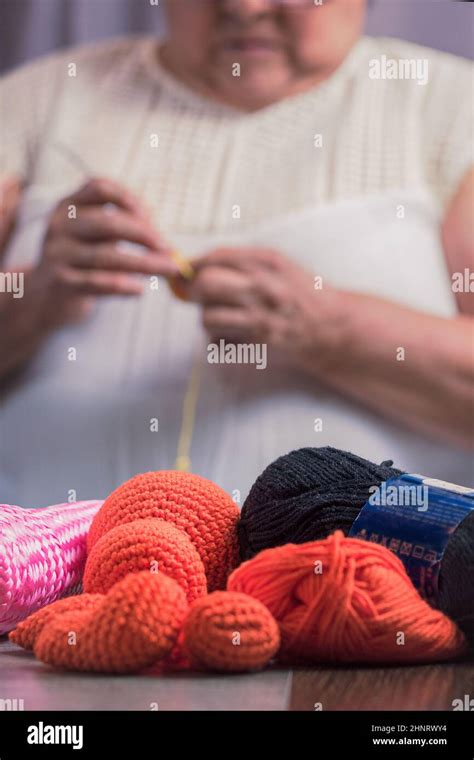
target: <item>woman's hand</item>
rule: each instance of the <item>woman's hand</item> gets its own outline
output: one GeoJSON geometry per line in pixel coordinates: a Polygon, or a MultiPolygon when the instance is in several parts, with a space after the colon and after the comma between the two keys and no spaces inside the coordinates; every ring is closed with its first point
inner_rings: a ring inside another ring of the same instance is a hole
{"type": "Polygon", "coordinates": [[[17,211],[19,205],[21,194],[21,180],[13,175],[0,178],[0,260],[2,259],[15,224],[17,211]]]}
{"type": "Polygon", "coordinates": [[[115,182],[107,179],[96,178],[91,180],[73,195],[62,200],[51,215],[45,237],[40,261],[33,275],[43,297],[44,321],[49,325],[52,319],[55,325],[80,318],[87,314],[98,296],[107,295],[133,296],[142,293],[143,285],[136,275],[149,275],[176,276],[178,269],[169,256],[168,248],[155,230],[144,207],[130,192],[115,182]]]}
{"type": "Polygon", "coordinates": [[[280,350],[293,367],[300,360],[304,363],[307,354],[315,355],[328,345],[328,336],[323,328],[326,317],[334,302],[334,291],[327,287],[317,290],[312,275],[275,250],[249,247],[241,248],[218,249],[192,262],[195,273],[193,281],[185,287],[189,299],[203,305],[203,324],[213,339],[223,338],[230,342],[252,343],[265,343],[280,350]]]}
{"type": "MultiPolygon", "coordinates": [[[[420,432],[450,441],[456,445],[473,447],[474,365],[472,356],[473,318],[465,314],[451,319],[434,316],[369,295],[338,290],[326,285],[318,291],[312,276],[277,252],[253,248],[235,248],[215,251],[191,263],[196,273],[193,282],[183,285],[189,298],[202,304],[204,324],[213,339],[223,338],[231,342],[262,342],[282,349],[281,355],[288,369],[303,370],[319,382],[381,414],[420,432]]],[[[452,252],[452,260],[460,272],[468,267],[472,256],[472,236],[457,233],[453,238],[461,246],[452,252]]],[[[468,229],[468,204],[463,201],[460,215],[467,214],[464,223],[468,229]]]]}
{"type": "Polygon", "coordinates": [[[142,293],[143,286],[136,275],[159,275],[172,278],[180,272],[151,223],[144,208],[128,191],[113,181],[104,179],[92,179],[77,192],[61,201],[50,216],[38,266],[19,271],[24,278],[23,296],[19,298],[6,294],[0,302],[0,381],[24,363],[53,329],[85,317],[100,296],[109,295],[133,296],[142,293]]]}

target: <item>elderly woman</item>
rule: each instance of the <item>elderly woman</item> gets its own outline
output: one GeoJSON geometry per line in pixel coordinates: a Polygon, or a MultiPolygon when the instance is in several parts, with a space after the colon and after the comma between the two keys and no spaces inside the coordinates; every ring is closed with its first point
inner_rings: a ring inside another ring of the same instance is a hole
{"type": "Polygon", "coordinates": [[[277,455],[299,446],[335,445],[377,460],[393,458],[401,467],[462,483],[471,482],[474,383],[472,283],[474,244],[471,213],[474,196],[471,63],[452,56],[396,40],[362,37],[367,0],[167,0],[167,39],[132,37],[61,52],[10,74],[1,85],[4,285],[22,284],[5,270],[24,274],[23,291],[2,293],[0,371],[2,382],[0,477],[2,500],[28,506],[69,499],[101,497],[136,472],[186,463],[242,500],[256,475],[277,455]],[[173,249],[192,260],[194,277],[182,277],[173,249]],[[20,180],[21,192],[15,230],[9,235],[20,180]]]}

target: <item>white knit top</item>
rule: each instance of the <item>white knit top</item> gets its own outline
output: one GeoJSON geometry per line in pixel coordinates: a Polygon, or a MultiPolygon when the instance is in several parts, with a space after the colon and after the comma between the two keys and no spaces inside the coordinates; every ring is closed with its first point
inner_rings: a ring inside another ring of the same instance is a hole
{"type": "Polygon", "coordinates": [[[80,176],[54,147],[57,140],[69,146],[97,173],[119,178],[159,208],[159,226],[167,232],[202,232],[233,227],[233,206],[240,205],[239,227],[251,228],[255,223],[309,206],[396,189],[426,186],[444,203],[473,157],[473,88],[472,63],[454,56],[393,39],[362,38],[336,73],[320,86],[250,114],[208,100],[175,80],[158,62],[154,38],[127,38],[68,50],[26,66],[5,78],[1,86],[2,144],[0,150],[0,171],[16,170],[31,183],[76,186],[80,176]],[[429,80],[425,86],[409,80],[370,80],[369,62],[384,55],[392,59],[429,59],[429,80]],[[315,135],[322,135],[322,147],[315,147],[315,135]],[[154,135],[158,136],[158,147],[149,146],[154,135]],[[70,76],[72,63],[76,66],[75,76],[70,76]]]}
{"type": "MultiPolygon", "coordinates": [[[[81,185],[89,173],[116,178],[141,196],[152,207],[157,228],[190,256],[221,243],[271,245],[339,287],[371,293],[448,318],[457,312],[438,235],[441,213],[473,159],[473,64],[456,57],[394,39],[362,38],[333,76],[322,85],[250,114],[213,102],[175,80],[158,62],[155,39],[131,37],[61,52],[12,72],[0,84],[0,173],[15,171],[25,178],[26,188],[18,229],[7,256],[9,266],[37,260],[47,213],[59,199],[81,185]],[[370,61],[384,56],[390,59],[428,59],[428,82],[369,78],[370,61]],[[402,222],[396,210],[405,207],[402,222]]],[[[26,506],[64,500],[72,488],[79,498],[99,498],[135,472],[173,465],[186,382],[201,335],[198,307],[177,302],[165,286],[138,299],[104,298],[88,322],[60,330],[52,336],[3,403],[0,424],[6,433],[0,444],[0,482],[3,498],[26,506]],[[67,360],[70,346],[77,348],[77,361],[67,360]],[[159,419],[159,431],[149,432],[151,418],[159,419]]],[[[469,457],[407,432],[288,373],[207,365],[193,443],[193,468],[244,498],[255,476],[277,455],[301,445],[334,445],[379,460],[394,457],[398,466],[465,483],[471,476],[469,457]],[[323,431],[315,431],[314,418],[323,419],[323,431]]]]}

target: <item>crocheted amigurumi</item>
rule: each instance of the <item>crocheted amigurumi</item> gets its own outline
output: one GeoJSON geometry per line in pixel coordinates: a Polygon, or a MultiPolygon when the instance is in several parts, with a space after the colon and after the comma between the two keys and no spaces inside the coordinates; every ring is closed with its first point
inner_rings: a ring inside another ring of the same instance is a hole
{"type": "Polygon", "coordinates": [[[219,671],[237,672],[261,669],[266,666],[278,650],[280,639],[278,624],[269,611],[261,602],[243,593],[223,591],[218,591],[198,600],[192,607],[184,623],[184,648],[189,654],[192,664],[198,667],[219,671]]]}
{"type": "Polygon", "coordinates": [[[240,514],[236,505],[228,494],[213,482],[200,476],[179,471],[160,471],[140,474],[127,481],[110,494],[93,521],[88,537],[88,549],[90,553],[98,540],[114,527],[137,520],[157,518],[172,524],[185,533],[196,549],[203,563],[209,591],[224,589],[229,574],[238,564],[237,524],[240,514]]]}
{"type": "Polygon", "coordinates": [[[135,672],[151,665],[171,652],[187,613],[188,607],[184,592],[176,582],[162,573],[141,572],[131,573],[114,585],[106,595],[94,595],[87,608],[63,610],[44,619],[42,628],[37,632],[33,647],[36,657],[46,663],[65,669],[120,673],[135,672]]]}
{"type": "Polygon", "coordinates": [[[159,571],[172,578],[184,589],[189,604],[206,593],[206,578],[203,564],[197,551],[186,534],[172,524],[156,518],[149,518],[119,525],[113,528],[96,542],[88,555],[83,580],[84,591],[90,593],[107,593],[112,586],[131,572],[146,570],[153,572],[159,571]]]}
{"type": "MultiPolygon", "coordinates": [[[[237,564],[237,523],[240,513],[231,498],[214,483],[198,476],[181,472],[165,471],[140,474],[125,483],[109,496],[94,519],[87,539],[89,550],[83,578],[84,594],[52,605],[29,617],[11,635],[11,640],[26,648],[32,648],[38,658],[52,665],[72,669],[108,672],[129,672],[143,669],[171,655],[190,603],[203,597],[209,588],[224,587],[229,573],[237,564]]],[[[174,660],[186,659],[175,651],[174,660]]]]}

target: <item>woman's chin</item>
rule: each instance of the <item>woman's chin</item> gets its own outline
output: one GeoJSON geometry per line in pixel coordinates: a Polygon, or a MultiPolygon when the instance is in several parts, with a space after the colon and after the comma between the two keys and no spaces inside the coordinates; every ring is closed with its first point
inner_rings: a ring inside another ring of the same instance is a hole
{"type": "Polygon", "coordinates": [[[247,71],[240,76],[225,81],[219,89],[222,98],[242,108],[257,109],[274,103],[290,94],[290,88],[288,75],[280,77],[270,77],[267,69],[263,71],[261,67],[258,71],[247,71]]]}

